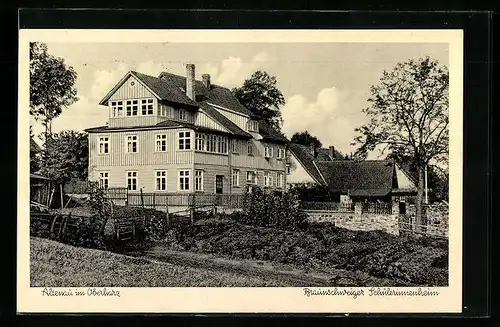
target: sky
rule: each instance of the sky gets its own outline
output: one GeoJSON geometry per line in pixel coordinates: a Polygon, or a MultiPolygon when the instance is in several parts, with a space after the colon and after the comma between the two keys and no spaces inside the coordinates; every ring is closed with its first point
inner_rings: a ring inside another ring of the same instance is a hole
{"type": "MultiPolygon", "coordinates": [[[[390,70],[399,62],[428,56],[439,61],[441,65],[448,65],[448,44],[432,43],[296,43],[207,43],[203,44],[183,43],[47,43],[49,53],[65,60],[66,64],[72,66],[78,74],[76,85],[79,101],[67,108],[52,123],[53,133],[71,129],[82,131],[86,128],[105,125],[109,111],[98,103],[128,71],[133,70],[158,77],[160,72],[165,71],[185,76],[185,63],[193,63],[196,67],[196,78],[200,80],[203,73],[211,74],[212,83],[230,88],[239,86],[257,70],[263,70],[276,77],[278,89],[283,93],[286,103],[281,109],[284,122],[282,130],[289,138],[296,132],[307,131],[320,139],[324,147],[332,146],[346,154],[356,151],[350,144],[356,135],[354,129],[367,121],[362,111],[368,104],[370,86],[376,84],[384,70],[390,70]]],[[[40,124],[31,120],[35,136],[43,130],[40,124]]]]}

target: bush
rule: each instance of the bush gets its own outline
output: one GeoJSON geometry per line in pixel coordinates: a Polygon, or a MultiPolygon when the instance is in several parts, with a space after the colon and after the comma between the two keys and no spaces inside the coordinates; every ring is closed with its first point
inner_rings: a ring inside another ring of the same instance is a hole
{"type": "Polygon", "coordinates": [[[244,207],[242,214],[237,214],[233,217],[238,221],[245,224],[266,227],[278,228],[288,230],[300,230],[308,227],[307,216],[304,211],[300,208],[298,199],[293,195],[289,193],[274,192],[268,193],[263,192],[259,187],[254,187],[252,192],[246,195],[244,207]]]}

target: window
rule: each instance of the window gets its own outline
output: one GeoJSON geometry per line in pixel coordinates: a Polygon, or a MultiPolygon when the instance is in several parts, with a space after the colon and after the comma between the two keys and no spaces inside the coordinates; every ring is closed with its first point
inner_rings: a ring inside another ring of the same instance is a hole
{"type": "Polygon", "coordinates": [[[247,146],[247,152],[249,156],[252,156],[253,154],[253,143],[252,141],[248,141],[247,146]]]}
{"type": "Polygon", "coordinates": [[[190,180],[189,182],[190,176],[190,171],[188,170],[182,170],[180,171],[179,172],[179,190],[182,191],[186,191],[190,189],[190,180]]]}
{"type": "Polygon", "coordinates": [[[156,152],[165,152],[166,150],[166,134],[160,134],[156,135],[156,152]]]}
{"type": "Polygon", "coordinates": [[[247,184],[257,184],[257,175],[255,171],[248,171],[247,174],[247,184]]]}
{"type": "Polygon", "coordinates": [[[143,116],[148,115],[153,115],[153,99],[141,99],[141,113],[143,116]]]}
{"type": "Polygon", "coordinates": [[[181,109],[179,111],[179,120],[183,120],[186,121],[187,119],[187,112],[185,110],[181,109]]]}
{"type": "Polygon", "coordinates": [[[224,136],[212,135],[210,134],[196,133],[195,140],[195,149],[198,151],[203,151],[207,152],[216,153],[227,154],[228,148],[228,138],[224,136]]]}
{"type": "Polygon", "coordinates": [[[109,173],[107,172],[100,172],[99,177],[99,184],[100,188],[102,188],[107,189],[109,186],[109,173]]]}
{"type": "Polygon", "coordinates": [[[280,159],[284,159],[285,157],[285,149],[281,148],[278,148],[277,151],[277,158],[280,159]]]}
{"type": "Polygon", "coordinates": [[[271,176],[269,172],[264,172],[264,186],[266,187],[270,187],[272,184],[272,180],[271,176]]]}
{"type": "Polygon", "coordinates": [[[238,153],[237,146],[237,140],[232,140],[231,143],[231,149],[232,153],[238,153]]]}
{"type": "Polygon", "coordinates": [[[190,143],[191,139],[190,136],[190,132],[179,132],[178,141],[178,149],[181,150],[190,150],[191,148],[190,143]]]}
{"type": "Polygon", "coordinates": [[[126,103],[126,116],[137,116],[138,114],[138,100],[127,100],[126,103]]]}
{"type": "Polygon", "coordinates": [[[195,191],[203,191],[203,170],[195,170],[195,191]]]}
{"type": "Polygon", "coordinates": [[[232,185],[235,186],[239,186],[239,175],[240,171],[237,169],[233,169],[232,174],[232,185]]]}
{"type": "Polygon", "coordinates": [[[198,151],[207,151],[205,150],[206,140],[206,134],[204,134],[196,133],[196,137],[195,135],[196,140],[195,145],[195,149],[198,151]]]}
{"type": "Polygon", "coordinates": [[[102,154],[108,154],[109,152],[109,137],[100,137],[99,140],[99,153],[102,154]]]}
{"type": "Polygon", "coordinates": [[[127,152],[130,153],[136,153],[138,149],[137,148],[137,136],[135,135],[130,135],[128,136],[127,137],[127,152]]]}
{"type": "Polygon", "coordinates": [[[283,188],[283,180],[284,178],[283,173],[279,172],[277,172],[277,187],[279,188],[283,188]]]}
{"type": "Polygon", "coordinates": [[[127,186],[128,190],[133,191],[137,190],[137,172],[135,171],[131,171],[127,172],[127,186]]]}
{"type": "Polygon", "coordinates": [[[159,170],[161,171],[156,171],[156,190],[159,191],[166,191],[166,174],[167,174],[165,170],[159,170]]]}
{"type": "Polygon", "coordinates": [[[114,117],[119,117],[123,116],[123,101],[111,101],[112,115],[114,117]]]}
{"type": "Polygon", "coordinates": [[[265,157],[268,158],[272,157],[273,155],[273,148],[268,146],[265,146],[265,157]]]}
{"type": "Polygon", "coordinates": [[[249,131],[258,132],[258,121],[254,120],[249,120],[247,124],[247,130],[249,131]]]}
{"type": "Polygon", "coordinates": [[[286,174],[290,174],[291,172],[291,166],[289,163],[286,167],[286,174]]]}

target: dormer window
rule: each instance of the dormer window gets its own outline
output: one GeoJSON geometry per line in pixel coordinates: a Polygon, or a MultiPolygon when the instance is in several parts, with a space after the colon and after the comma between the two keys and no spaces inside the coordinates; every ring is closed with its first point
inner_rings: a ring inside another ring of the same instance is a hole
{"type": "Polygon", "coordinates": [[[258,132],[258,121],[256,120],[249,120],[247,123],[247,130],[253,132],[258,132]]]}

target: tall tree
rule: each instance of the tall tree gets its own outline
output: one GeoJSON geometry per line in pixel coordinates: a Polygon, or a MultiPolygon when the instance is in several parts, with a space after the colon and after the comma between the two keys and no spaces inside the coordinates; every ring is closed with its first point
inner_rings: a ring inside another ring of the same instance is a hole
{"type": "Polygon", "coordinates": [[[444,66],[440,67],[439,62],[427,58],[398,63],[392,71],[385,71],[377,84],[370,88],[371,96],[367,101],[371,104],[362,111],[370,118],[368,123],[356,129],[359,134],[354,140],[353,145],[359,145],[356,155],[360,157],[366,157],[368,152],[378,149],[383,153],[389,151],[412,157],[418,173],[418,188],[416,206],[416,224],[422,224],[422,205],[424,186],[424,175],[425,167],[431,162],[447,161],[448,151],[448,96],[449,76],[448,69],[444,66]]]}
{"type": "Polygon", "coordinates": [[[73,178],[82,179],[86,179],[88,171],[88,137],[86,133],[69,130],[53,134],[50,142],[47,143],[48,151],[45,152],[42,163],[41,173],[59,182],[63,183],[73,178]]]}
{"type": "Polygon", "coordinates": [[[282,93],[277,87],[277,82],[276,77],[270,75],[264,71],[255,71],[248,80],[247,78],[241,87],[232,89],[233,95],[246,107],[265,121],[278,131],[280,131],[283,122],[280,110],[280,106],[284,105],[285,101],[282,93]]]}
{"type": "Polygon", "coordinates": [[[317,137],[313,136],[306,130],[307,131],[300,132],[296,132],[291,138],[291,142],[300,144],[308,146],[313,144],[316,148],[320,148],[322,147],[322,143],[317,137]]]}
{"type": "Polygon", "coordinates": [[[58,58],[49,54],[46,45],[42,43],[32,42],[30,45],[30,113],[37,121],[41,121],[45,128],[45,141],[46,143],[51,133],[51,124],[52,120],[60,115],[63,108],[69,106],[79,100],[76,96],[77,92],[74,86],[77,76],[77,74],[72,66],[67,66],[62,58],[58,58]]]}

